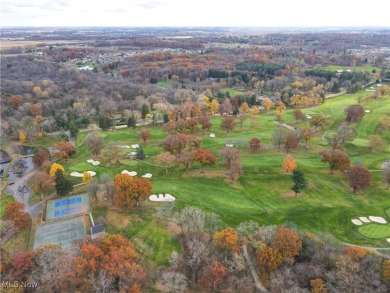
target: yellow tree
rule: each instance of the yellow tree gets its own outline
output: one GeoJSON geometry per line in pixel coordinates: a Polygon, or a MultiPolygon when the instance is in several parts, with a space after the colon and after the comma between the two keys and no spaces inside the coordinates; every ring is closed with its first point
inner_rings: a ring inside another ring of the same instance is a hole
{"type": "Polygon", "coordinates": [[[50,174],[50,176],[54,177],[57,170],[61,170],[64,174],[65,172],[64,167],[60,164],[54,162],[51,166],[49,174],[50,174]]]}
{"type": "Polygon", "coordinates": [[[210,110],[213,116],[214,115],[215,115],[216,112],[218,112],[220,106],[218,101],[217,99],[213,99],[213,100],[210,105],[210,110]]]}
{"type": "Polygon", "coordinates": [[[82,182],[84,183],[88,183],[92,178],[91,174],[89,172],[85,171],[83,173],[82,182]]]}
{"type": "Polygon", "coordinates": [[[23,130],[19,132],[19,140],[21,143],[25,143],[26,141],[26,132],[23,130]]]}
{"type": "Polygon", "coordinates": [[[263,102],[262,103],[262,104],[264,108],[265,113],[269,112],[272,108],[274,106],[274,102],[269,98],[264,98],[263,102]]]}
{"type": "Polygon", "coordinates": [[[245,102],[243,102],[240,107],[240,109],[239,107],[240,113],[245,113],[245,114],[249,112],[250,110],[249,105],[245,102]]]}
{"type": "Polygon", "coordinates": [[[287,154],[284,160],[284,162],[282,166],[285,171],[286,169],[286,172],[290,172],[297,168],[297,164],[296,162],[290,154],[287,154]]]}

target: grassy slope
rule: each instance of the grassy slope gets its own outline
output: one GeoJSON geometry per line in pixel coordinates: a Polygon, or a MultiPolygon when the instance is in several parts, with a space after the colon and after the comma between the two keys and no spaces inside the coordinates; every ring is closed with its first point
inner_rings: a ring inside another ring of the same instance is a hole
{"type": "MultiPolygon", "coordinates": [[[[104,162],[95,168],[84,161],[92,157],[83,146],[78,149],[78,153],[65,164],[66,170],[72,171],[95,170],[100,177],[104,172],[113,176],[125,169],[137,171],[139,175],[149,172],[153,174],[154,193],[170,192],[177,197],[177,206],[194,205],[206,210],[214,211],[220,214],[226,225],[236,226],[243,221],[252,219],[264,224],[281,224],[287,221],[292,221],[300,227],[315,232],[323,231],[332,233],[341,240],[358,244],[387,245],[384,240],[372,240],[361,236],[350,220],[355,217],[373,215],[384,216],[384,210],[390,206],[387,200],[389,192],[381,182],[381,172],[373,173],[373,185],[362,194],[352,194],[345,177],[337,172],[333,176],[329,175],[326,165],[320,162],[319,152],[326,148],[326,143],[320,138],[323,132],[313,139],[308,150],[300,146],[293,154],[299,166],[305,173],[310,184],[301,197],[289,197],[291,182],[290,176],[280,169],[286,152],[279,152],[270,147],[254,155],[243,148],[241,155],[245,174],[235,185],[220,176],[224,174],[223,168],[218,161],[217,166],[213,168],[206,168],[205,174],[199,174],[199,168],[195,167],[187,173],[180,167],[173,168],[167,175],[163,169],[145,163],[122,159],[120,165],[110,165],[104,162]]],[[[381,163],[390,156],[389,150],[384,154],[371,154],[366,151],[367,136],[375,134],[380,118],[390,112],[389,97],[385,100],[377,101],[362,106],[373,111],[355,125],[358,135],[356,139],[345,146],[352,162],[357,160],[370,169],[379,169],[381,163]]],[[[237,128],[229,134],[221,131],[220,126],[221,117],[212,117],[213,126],[212,132],[216,133],[216,139],[209,138],[207,134],[198,133],[203,139],[203,147],[217,154],[224,146],[226,137],[244,138],[259,137],[266,146],[272,144],[272,133],[276,123],[273,113],[259,116],[259,124],[252,130],[246,120],[242,129],[237,128]]],[[[357,96],[366,94],[361,92],[355,94],[342,96],[327,100],[325,104],[317,108],[303,109],[305,113],[313,115],[321,112],[328,116],[330,121],[325,129],[336,129],[344,120],[344,110],[348,105],[355,104],[357,96]]],[[[107,143],[114,142],[126,144],[141,143],[138,135],[139,130],[122,129],[115,131],[102,133],[107,143]]],[[[143,147],[148,157],[145,162],[154,163],[154,156],[163,150],[157,144],[165,137],[160,128],[151,128],[153,138],[143,147]]],[[[285,122],[301,127],[307,126],[306,122],[297,122],[293,121],[292,109],[285,112],[285,122]]],[[[388,132],[383,137],[390,140],[388,132]]],[[[141,233],[135,230],[129,233],[141,233]]]]}

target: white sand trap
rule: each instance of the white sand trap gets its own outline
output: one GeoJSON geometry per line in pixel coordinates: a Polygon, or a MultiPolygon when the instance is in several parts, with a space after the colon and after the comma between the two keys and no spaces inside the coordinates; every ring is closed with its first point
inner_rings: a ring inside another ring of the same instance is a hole
{"type": "Polygon", "coordinates": [[[352,219],[352,222],[356,225],[362,225],[363,224],[360,220],[356,219],[352,219]]]}
{"type": "Polygon", "coordinates": [[[366,217],[359,217],[360,220],[365,223],[369,223],[371,221],[366,217]]]}
{"type": "Polygon", "coordinates": [[[130,152],[128,155],[134,156],[138,153],[135,152],[130,152]]]}
{"type": "Polygon", "coordinates": [[[373,216],[369,216],[369,218],[371,221],[383,224],[386,224],[387,223],[385,219],[383,217],[373,216]]]}
{"type": "Polygon", "coordinates": [[[390,238],[388,238],[386,239],[389,244],[390,242],[390,238]]]}
{"type": "Polygon", "coordinates": [[[370,110],[365,110],[365,113],[370,113],[372,111],[370,110]]]}
{"type": "Polygon", "coordinates": [[[130,146],[128,145],[123,145],[118,147],[125,148],[130,148],[130,146]]]}
{"type": "Polygon", "coordinates": [[[383,86],[381,84],[377,84],[377,87],[383,86]]]}
{"type": "Polygon", "coordinates": [[[145,174],[141,177],[148,178],[152,178],[152,174],[151,173],[147,173],[145,174]]]}
{"type": "Polygon", "coordinates": [[[139,144],[133,144],[131,147],[135,149],[135,148],[139,148],[139,144]]]}
{"type": "Polygon", "coordinates": [[[214,138],[215,138],[215,134],[214,133],[210,133],[209,137],[214,138]]]}
{"type": "Polygon", "coordinates": [[[175,197],[174,197],[170,194],[166,193],[165,196],[163,194],[159,194],[158,196],[154,194],[150,196],[149,195],[149,200],[157,202],[170,202],[175,201],[175,197]]]}
{"type": "Polygon", "coordinates": [[[126,170],[124,170],[120,173],[125,174],[127,174],[131,176],[136,176],[137,174],[138,173],[134,171],[130,171],[130,172],[126,170]]]}
{"type": "Polygon", "coordinates": [[[233,147],[233,144],[226,144],[226,147],[233,147]]]}
{"type": "Polygon", "coordinates": [[[90,160],[87,160],[87,162],[95,166],[100,165],[100,161],[96,161],[92,159],[88,159],[90,160]]]}
{"type": "MultiPolygon", "coordinates": [[[[77,172],[73,172],[69,175],[73,177],[77,177],[81,178],[83,177],[83,173],[77,172]]],[[[92,171],[87,171],[92,177],[96,175],[96,172],[92,171]]]]}

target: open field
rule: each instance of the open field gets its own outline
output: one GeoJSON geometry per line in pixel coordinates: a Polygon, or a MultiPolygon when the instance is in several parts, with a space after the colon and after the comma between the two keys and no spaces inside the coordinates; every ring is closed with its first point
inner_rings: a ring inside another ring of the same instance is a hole
{"type": "Polygon", "coordinates": [[[380,67],[370,66],[349,66],[333,65],[329,65],[325,67],[325,69],[333,71],[340,70],[356,70],[367,71],[371,73],[374,68],[376,70],[376,72],[380,72],[380,67]]]}
{"type": "Polygon", "coordinates": [[[59,40],[41,40],[37,41],[15,40],[7,40],[1,39],[0,42],[1,49],[6,49],[20,47],[26,47],[30,46],[34,47],[38,45],[39,44],[45,44],[49,45],[58,44],[58,45],[71,44],[78,43],[79,41],[59,40]]]}
{"type": "MultiPolygon", "coordinates": [[[[106,144],[113,143],[128,145],[138,143],[142,145],[147,156],[144,162],[122,158],[119,164],[112,164],[104,154],[94,158],[89,152],[84,144],[77,149],[77,153],[66,162],[62,162],[68,175],[73,171],[82,172],[88,170],[95,171],[99,179],[104,173],[112,177],[124,170],[135,171],[141,176],[146,173],[152,173],[153,193],[170,193],[177,198],[176,208],[180,209],[189,204],[219,214],[225,225],[236,226],[241,222],[248,220],[254,220],[264,224],[282,224],[288,221],[295,223],[299,228],[315,232],[331,233],[340,240],[361,245],[388,246],[384,238],[373,239],[362,236],[350,219],[363,214],[381,215],[390,205],[387,200],[389,192],[382,180],[381,172],[372,172],[372,186],[358,195],[352,192],[344,175],[337,171],[334,175],[330,175],[326,164],[321,163],[320,152],[328,148],[326,142],[321,138],[325,130],[336,130],[345,120],[344,108],[355,103],[358,96],[365,93],[361,92],[329,99],[321,107],[304,109],[304,113],[312,115],[323,113],[328,117],[329,121],[325,129],[316,134],[306,150],[302,144],[292,154],[301,170],[305,173],[310,185],[297,197],[291,196],[291,176],[282,170],[281,165],[286,154],[283,148],[280,152],[273,147],[272,135],[276,121],[273,113],[259,115],[257,126],[252,130],[246,120],[242,128],[238,127],[228,134],[220,128],[221,117],[211,117],[213,125],[211,132],[216,134],[216,138],[210,138],[207,133],[195,133],[203,139],[203,147],[217,154],[225,147],[226,139],[237,138],[241,139],[260,138],[263,148],[259,153],[252,153],[246,148],[241,148],[241,157],[244,174],[235,184],[226,179],[226,172],[219,159],[215,167],[206,167],[202,174],[198,165],[186,172],[184,168],[179,166],[170,169],[167,174],[163,167],[155,166],[155,156],[164,150],[157,144],[167,136],[159,127],[150,127],[151,137],[147,144],[143,144],[139,136],[140,129],[123,129],[98,133],[103,137],[106,144]],[[93,166],[85,161],[92,158],[101,161],[100,166],[93,166]]],[[[366,148],[368,136],[376,133],[380,118],[390,112],[390,97],[362,105],[366,109],[370,109],[372,113],[367,113],[361,121],[350,125],[357,130],[357,139],[346,143],[344,147],[352,163],[359,162],[371,170],[379,170],[382,163],[390,157],[389,147],[385,153],[369,153],[366,148]]],[[[116,231],[132,237],[137,234],[142,241],[148,242],[148,233],[142,232],[151,228],[150,233],[162,233],[164,229],[155,232],[153,221],[150,217],[145,220],[144,228],[139,230],[131,225],[123,230],[111,225],[109,231],[116,231]]],[[[292,109],[285,111],[284,122],[300,128],[309,126],[306,121],[294,121],[292,109]]],[[[382,133],[383,138],[390,142],[390,132],[382,133]]],[[[87,135],[83,132],[78,139],[78,143],[87,135]]],[[[71,178],[76,183],[81,183],[81,178],[71,178]]],[[[163,257],[155,256],[156,262],[162,261],[163,257]]],[[[133,150],[124,148],[123,155],[133,150]]]]}

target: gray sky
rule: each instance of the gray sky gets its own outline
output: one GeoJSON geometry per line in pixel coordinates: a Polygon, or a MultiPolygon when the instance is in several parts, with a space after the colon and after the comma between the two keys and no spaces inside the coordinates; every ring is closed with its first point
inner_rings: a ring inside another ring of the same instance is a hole
{"type": "Polygon", "coordinates": [[[257,27],[288,26],[380,26],[390,28],[389,5],[387,0],[380,0],[369,2],[342,0],[329,0],[325,1],[305,0],[198,0],[187,1],[183,0],[100,0],[0,0],[0,26],[139,26],[253,26],[257,27]]]}

